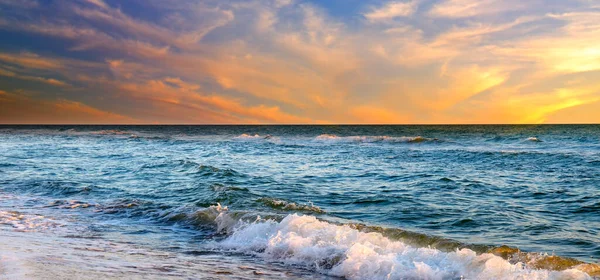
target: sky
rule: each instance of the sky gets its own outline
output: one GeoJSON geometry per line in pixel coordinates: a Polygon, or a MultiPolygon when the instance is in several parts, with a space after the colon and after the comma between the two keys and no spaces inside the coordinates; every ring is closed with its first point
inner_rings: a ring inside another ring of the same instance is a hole
{"type": "Polygon", "coordinates": [[[122,1],[100,0],[0,0],[0,123],[84,124],[475,124],[600,123],[600,0],[425,0],[391,1],[355,0],[132,0],[122,1]]]}

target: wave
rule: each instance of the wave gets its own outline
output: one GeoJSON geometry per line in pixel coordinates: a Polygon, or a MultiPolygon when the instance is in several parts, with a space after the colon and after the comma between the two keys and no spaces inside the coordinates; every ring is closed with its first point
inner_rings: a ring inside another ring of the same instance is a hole
{"type": "Polygon", "coordinates": [[[567,160],[572,159],[583,160],[587,159],[583,155],[569,151],[543,150],[507,149],[481,148],[483,147],[470,148],[472,147],[460,148],[453,148],[441,149],[437,151],[444,153],[462,153],[466,155],[475,156],[495,156],[518,157],[553,157],[559,160],[567,160]]]}
{"type": "Polygon", "coordinates": [[[284,210],[288,211],[309,212],[320,214],[324,214],[326,212],[317,206],[312,205],[312,202],[310,205],[302,204],[286,201],[285,200],[266,197],[264,197],[257,200],[257,201],[262,203],[267,206],[273,209],[284,210]]]}
{"type": "Polygon", "coordinates": [[[263,135],[255,134],[253,135],[244,133],[238,136],[234,137],[234,139],[241,140],[265,140],[274,139],[276,138],[268,134],[267,135],[263,135]]]}
{"type": "Polygon", "coordinates": [[[526,141],[533,142],[543,142],[542,140],[536,137],[530,137],[526,139],[526,141]]]}
{"type": "Polygon", "coordinates": [[[79,194],[82,195],[89,194],[93,192],[99,191],[99,188],[94,185],[85,185],[70,181],[62,181],[44,181],[34,182],[27,186],[26,190],[33,193],[39,193],[57,195],[66,196],[70,196],[79,194]]]}
{"type": "Polygon", "coordinates": [[[151,213],[153,213],[160,209],[161,209],[162,205],[154,205],[154,203],[137,199],[119,199],[100,205],[99,204],[95,205],[96,212],[101,212],[107,214],[126,214],[132,216],[152,216],[151,213]]]}
{"type": "Polygon", "coordinates": [[[143,165],[138,171],[145,170],[145,169],[150,170],[159,168],[163,168],[185,173],[189,174],[193,174],[202,177],[237,177],[244,178],[249,176],[239,172],[231,168],[212,166],[214,165],[207,165],[199,163],[194,161],[188,160],[176,160],[174,161],[167,161],[143,165]]]}
{"type": "MultiPolygon", "coordinates": [[[[114,129],[110,130],[105,130],[95,131],[91,132],[91,134],[100,135],[128,135],[132,134],[130,132],[114,129]]],[[[70,131],[72,130],[67,130],[70,131]]]]}
{"type": "Polygon", "coordinates": [[[244,223],[247,221],[255,221],[262,218],[259,217],[267,217],[272,220],[279,220],[282,218],[278,215],[260,215],[260,213],[241,211],[230,211],[227,206],[222,206],[219,202],[218,204],[200,210],[192,211],[186,207],[182,207],[173,211],[164,212],[162,220],[172,223],[185,224],[200,228],[213,228],[216,234],[224,233],[226,234],[230,234],[238,223],[244,223]]]}
{"type": "Polygon", "coordinates": [[[411,137],[404,136],[400,137],[384,136],[339,136],[332,134],[321,134],[314,139],[320,141],[334,142],[347,143],[376,143],[380,142],[389,143],[413,143],[434,142],[438,142],[442,140],[435,138],[426,138],[421,136],[411,137]]]}
{"type": "Polygon", "coordinates": [[[199,165],[195,171],[196,174],[202,176],[228,177],[245,177],[245,175],[240,173],[233,169],[229,168],[220,168],[208,165],[199,165]]]}
{"type": "Polygon", "coordinates": [[[112,129],[108,130],[93,131],[89,134],[93,135],[106,136],[123,136],[131,138],[136,138],[140,137],[137,134],[130,131],[126,131],[115,129],[112,129]]]}
{"type": "Polygon", "coordinates": [[[266,219],[258,216],[251,222],[231,216],[228,208],[219,205],[210,209],[212,217],[217,224],[220,231],[227,232],[228,236],[223,240],[211,243],[212,249],[231,251],[257,256],[269,261],[273,261],[317,271],[325,274],[352,279],[585,279],[589,279],[591,275],[600,275],[600,266],[593,264],[587,264],[574,260],[540,254],[529,254],[501,247],[482,253],[466,248],[446,252],[432,247],[416,247],[399,240],[393,240],[377,232],[365,232],[351,226],[334,224],[320,220],[313,216],[292,214],[280,219],[266,219]]]}
{"type": "Polygon", "coordinates": [[[95,204],[77,200],[57,200],[52,202],[48,205],[45,207],[54,207],[64,209],[88,208],[98,206],[95,204]]]}
{"type": "Polygon", "coordinates": [[[64,227],[66,225],[63,223],[41,215],[24,213],[16,211],[6,211],[0,210],[0,226],[1,224],[12,226],[15,230],[27,232],[28,231],[36,231],[42,229],[47,229],[60,227],[64,227]]]}
{"type": "Polygon", "coordinates": [[[240,187],[225,185],[217,183],[218,184],[215,184],[211,185],[211,190],[215,192],[223,192],[234,191],[245,192],[249,192],[249,190],[248,188],[240,187]]]}

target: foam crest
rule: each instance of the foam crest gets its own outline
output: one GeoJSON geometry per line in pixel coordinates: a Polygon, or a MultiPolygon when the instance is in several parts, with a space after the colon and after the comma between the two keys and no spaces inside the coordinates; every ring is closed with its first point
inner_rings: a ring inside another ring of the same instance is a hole
{"type": "Polygon", "coordinates": [[[234,138],[239,139],[260,139],[264,137],[262,137],[258,134],[254,134],[254,135],[244,133],[234,138]]]}
{"type": "Polygon", "coordinates": [[[542,140],[536,137],[530,137],[526,139],[526,141],[533,142],[543,142],[542,140]]]}
{"type": "MultiPolygon", "coordinates": [[[[590,279],[589,275],[579,270],[573,269],[554,271],[529,268],[525,263],[512,263],[498,256],[489,253],[479,254],[469,249],[464,249],[446,252],[431,248],[419,248],[408,245],[400,241],[393,241],[376,232],[367,233],[362,232],[345,225],[336,225],[308,216],[292,214],[279,221],[258,219],[251,223],[240,221],[233,228],[230,236],[216,245],[220,248],[259,256],[265,259],[315,270],[325,274],[353,279],[590,279]]],[[[221,212],[219,216],[226,216],[226,212],[221,212]]]]}
{"type": "Polygon", "coordinates": [[[234,139],[241,140],[257,140],[266,139],[264,140],[274,139],[274,137],[270,135],[261,135],[257,134],[251,135],[253,134],[247,134],[245,133],[235,137],[234,139]]]}

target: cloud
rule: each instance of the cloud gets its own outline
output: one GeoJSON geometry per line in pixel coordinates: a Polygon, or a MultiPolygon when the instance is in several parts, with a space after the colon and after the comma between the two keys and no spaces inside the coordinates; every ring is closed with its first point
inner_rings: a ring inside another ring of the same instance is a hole
{"type": "Polygon", "coordinates": [[[70,86],[70,85],[62,81],[56,79],[50,78],[39,77],[23,75],[20,75],[16,73],[0,68],[0,76],[2,76],[14,78],[31,81],[35,81],[45,83],[50,85],[57,86],[65,87],[70,86]]]}
{"type": "MultiPolygon", "coordinates": [[[[432,17],[462,18],[483,16],[518,10],[524,9],[532,3],[525,4],[524,2],[511,0],[443,0],[433,6],[429,13],[432,17]]],[[[533,2],[538,2],[534,0],[533,2]]]]}
{"type": "Polygon", "coordinates": [[[600,79],[599,16],[592,1],[544,4],[540,1],[457,0],[364,2],[359,18],[342,10],[333,12],[327,3],[278,0],[260,1],[162,1],[126,2],[117,7],[100,0],[88,0],[26,8],[15,5],[3,5],[2,31],[41,37],[50,44],[8,42],[0,52],[0,75],[11,79],[10,85],[0,86],[7,93],[19,88],[30,90],[42,82],[52,89],[27,98],[55,108],[57,100],[85,104],[148,123],[306,123],[329,122],[352,123],[466,123],[539,122],[566,117],[567,108],[587,108],[599,95],[593,81],[600,79]],[[41,15],[61,14],[60,17],[36,16],[41,15]]]}
{"type": "Polygon", "coordinates": [[[60,61],[53,59],[43,58],[36,54],[26,52],[22,52],[24,53],[16,54],[0,53],[0,61],[7,63],[18,65],[29,68],[42,69],[55,70],[63,67],[60,61]]]}
{"type": "Polygon", "coordinates": [[[543,72],[566,73],[575,73],[600,70],[600,35],[600,13],[590,12],[580,13],[548,14],[549,18],[565,22],[564,26],[545,36],[538,36],[531,38],[524,37],[510,42],[504,42],[496,46],[492,47],[492,52],[496,55],[507,57],[517,60],[535,62],[541,68],[543,72]]]}
{"type": "Polygon", "coordinates": [[[7,124],[110,124],[114,123],[123,124],[138,123],[139,121],[128,117],[105,111],[100,110],[82,103],[66,100],[42,100],[14,93],[2,92],[0,95],[0,123],[7,124]]]}
{"type": "MultiPolygon", "coordinates": [[[[230,22],[234,19],[234,14],[228,10],[205,8],[203,6],[193,7],[192,9],[202,12],[202,17],[207,20],[199,23],[195,19],[185,18],[169,18],[175,22],[179,22],[189,20],[196,23],[192,25],[191,30],[175,32],[173,30],[154,23],[137,19],[130,16],[117,9],[109,9],[104,2],[95,0],[92,2],[100,2],[103,9],[99,10],[76,7],[72,10],[79,16],[93,22],[109,25],[118,28],[120,31],[128,33],[130,41],[149,40],[157,44],[170,45],[182,49],[196,48],[195,44],[213,30],[230,22]]],[[[173,16],[181,17],[181,13],[173,16]]]]}
{"type": "MultiPolygon", "coordinates": [[[[180,107],[186,110],[196,110],[203,113],[197,117],[213,119],[221,123],[233,123],[237,122],[250,123],[304,123],[311,122],[311,118],[299,117],[284,112],[277,106],[268,106],[263,104],[252,106],[244,105],[238,100],[213,94],[205,94],[200,91],[201,87],[195,84],[185,82],[178,78],[169,77],[159,80],[151,80],[141,84],[137,83],[118,84],[121,90],[128,93],[130,97],[142,102],[148,101],[161,108],[170,107],[180,107]]],[[[178,115],[183,119],[188,112],[182,110],[178,115]]]]}
{"type": "Polygon", "coordinates": [[[364,14],[365,18],[372,22],[387,20],[393,19],[397,17],[406,17],[412,15],[416,11],[417,7],[417,1],[405,2],[396,1],[392,1],[387,3],[379,8],[374,8],[369,12],[364,14]]]}
{"type": "Polygon", "coordinates": [[[87,2],[104,9],[108,9],[109,7],[104,1],[100,0],[86,0],[87,2]]]}

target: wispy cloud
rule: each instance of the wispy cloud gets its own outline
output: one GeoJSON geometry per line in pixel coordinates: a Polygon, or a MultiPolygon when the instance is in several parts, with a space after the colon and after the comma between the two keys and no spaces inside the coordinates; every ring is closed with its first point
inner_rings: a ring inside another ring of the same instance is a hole
{"type": "Polygon", "coordinates": [[[3,91],[0,94],[0,119],[2,123],[15,124],[108,124],[114,123],[125,124],[139,123],[139,121],[132,118],[101,110],[82,103],[64,99],[52,100],[38,99],[18,93],[11,93],[3,91]]]}
{"type": "Polygon", "coordinates": [[[395,1],[389,2],[380,7],[374,8],[369,12],[364,14],[367,19],[373,22],[376,21],[389,20],[398,17],[404,17],[412,15],[416,10],[418,5],[418,1],[412,0],[414,1],[407,2],[395,1]]]}
{"type": "Polygon", "coordinates": [[[506,12],[520,10],[533,6],[533,4],[539,1],[535,0],[526,2],[511,0],[443,0],[434,5],[429,14],[434,17],[463,18],[485,16],[506,12]]]}
{"type": "Polygon", "coordinates": [[[50,78],[38,77],[25,75],[21,75],[11,71],[4,69],[0,68],[0,76],[10,77],[25,80],[31,81],[40,82],[51,85],[64,87],[69,86],[68,84],[62,81],[56,79],[50,78]]]}

